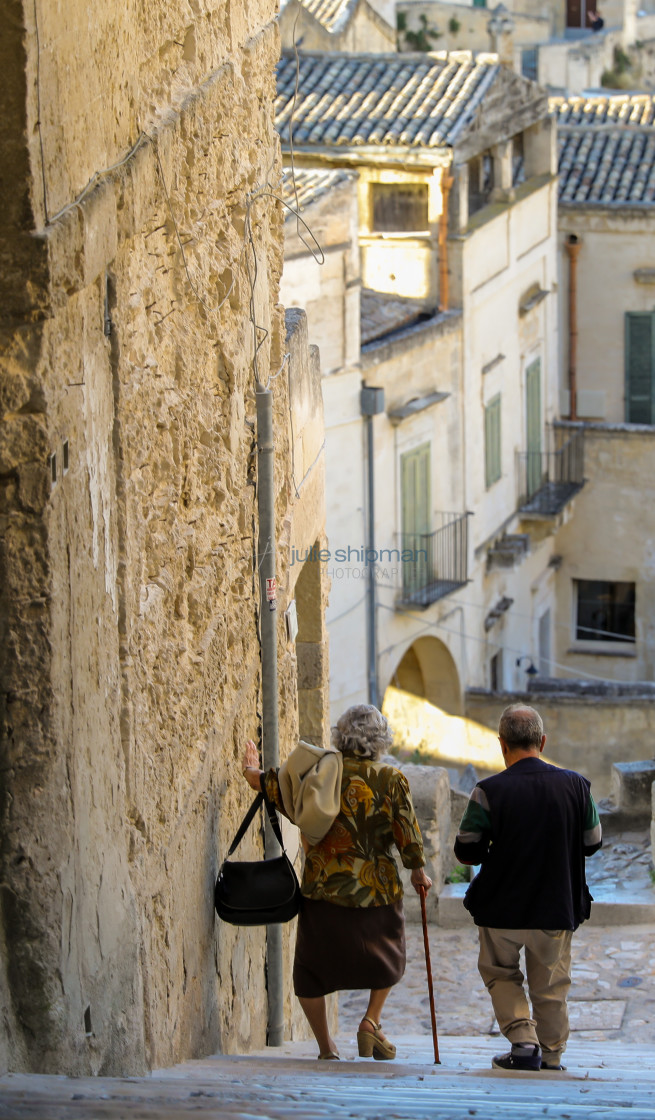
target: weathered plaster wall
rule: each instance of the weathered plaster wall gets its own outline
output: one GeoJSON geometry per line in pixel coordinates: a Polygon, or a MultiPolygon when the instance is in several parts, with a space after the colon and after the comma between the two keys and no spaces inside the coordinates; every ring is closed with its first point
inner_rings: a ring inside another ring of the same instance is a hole
{"type": "Polygon", "coordinates": [[[359,363],[360,337],[360,269],[356,190],[356,172],[342,172],[343,180],[303,208],[302,223],[286,210],[284,228],[285,260],[279,296],[286,307],[301,307],[306,311],[310,340],[320,348],[322,374],[327,375],[359,363]]]}
{"type": "Polygon", "coordinates": [[[570,675],[601,677],[617,681],[652,681],[655,675],[655,556],[652,537],[648,531],[655,496],[652,463],[655,446],[655,428],[643,426],[587,424],[584,429],[584,472],[587,482],[575,501],[575,516],[558,532],[555,548],[562,561],[557,572],[556,660],[566,666],[570,675]],[[579,579],[635,582],[635,643],[578,640],[576,636],[576,591],[574,582],[579,579]]]}
{"type": "Polygon", "coordinates": [[[655,701],[649,696],[624,698],[608,696],[553,695],[545,696],[537,692],[495,694],[471,689],[466,695],[466,716],[496,730],[502,710],[511,703],[523,701],[537,708],[543,719],[547,740],[545,752],[549,760],[560,766],[575,769],[590,779],[595,799],[608,797],[612,790],[612,765],[619,761],[637,761],[652,756],[655,731],[655,701]]]}
{"type": "MultiPolygon", "coordinates": [[[[298,322],[288,341],[277,296],[282,260],[281,214],[270,197],[251,198],[279,159],[272,119],[273,71],[279,48],[272,4],[175,0],[138,9],[98,2],[91,21],[85,5],[37,6],[39,52],[32,4],[13,3],[5,41],[0,144],[2,227],[0,506],[1,551],[0,658],[2,920],[7,954],[6,1066],[47,1071],[127,1073],[205,1053],[261,1045],[265,1038],[264,930],[238,930],[214,923],[211,891],[216,870],[250,797],[237,765],[244,738],[257,736],[261,713],[257,619],[253,333],[242,250],[248,200],[259,273],[254,295],[262,378],[279,369],[285,350],[293,350],[290,368],[273,382],[280,573],[280,735],[285,751],[298,735],[297,657],[282,628],[282,614],[295,588],[285,541],[311,546],[323,533],[320,393],[298,322]],[[303,487],[292,485],[292,439],[300,443],[303,487]],[[65,213],[95,173],[122,162],[65,213]],[[140,129],[149,134],[130,157],[140,129]]],[[[327,651],[320,625],[326,592],[321,582],[314,633],[323,652],[317,693],[325,693],[327,651]]],[[[262,850],[254,828],[241,855],[262,850]]]]}
{"type": "Polygon", "coordinates": [[[577,370],[578,418],[620,423],[625,420],[625,312],[651,311],[655,303],[655,287],[652,281],[639,283],[635,272],[653,269],[650,249],[655,223],[652,207],[622,207],[619,212],[599,207],[560,207],[558,214],[558,231],[559,311],[562,328],[560,336],[560,367],[562,371],[562,415],[569,415],[568,382],[569,310],[569,262],[564,243],[568,236],[576,235],[581,243],[577,259],[577,370]]]}

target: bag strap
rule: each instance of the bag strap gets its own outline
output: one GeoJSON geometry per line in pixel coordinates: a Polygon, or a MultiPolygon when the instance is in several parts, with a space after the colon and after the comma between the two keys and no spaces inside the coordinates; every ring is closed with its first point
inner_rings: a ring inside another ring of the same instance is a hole
{"type": "Polygon", "coordinates": [[[246,814],[236,834],[227,854],[227,858],[231,857],[243,838],[250,825],[263,802],[266,808],[273,832],[283,851],[285,851],[284,844],[276,810],[274,806],[262,791],[256,797],[246,814]]]}

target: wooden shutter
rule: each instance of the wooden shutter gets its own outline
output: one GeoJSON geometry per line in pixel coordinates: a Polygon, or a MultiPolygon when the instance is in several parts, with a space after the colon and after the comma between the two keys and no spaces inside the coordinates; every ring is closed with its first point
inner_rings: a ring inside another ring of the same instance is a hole
{"type": "Polygon", "coordinates": [[[501,477],[501,396],[499,394],[489,402],[485,409],[485,482],[487,489],[501,477]]]}
{"type": "Polygon", "coordinates": [[[654,411],[654,402],[655,396],[653,384],[655,368],[655,332],[654,325],[655,313],[626,312],[626,421],[630,423],[652,424],[655,420],[654,411]]]}
{"type": "Polygon", "coordinates": [[[541,384],[541,362],[539,357],[526,368],[526,401],[527,471],[528,496],[534,494],[539,488],[541,484],[542,470],[541,458],[542,446],[541,384]]]}
{"type": "Polygon", "coordinates": [[[427,583],[429,560],[429,544],[428,535],[431,530],[431,463],[430,444],[426,443],[401,456],[401,502],[402,550],[413,550],[415,557],[414,561],[403,562],[403,584],[406,593],[414,593],[427,583]]]}

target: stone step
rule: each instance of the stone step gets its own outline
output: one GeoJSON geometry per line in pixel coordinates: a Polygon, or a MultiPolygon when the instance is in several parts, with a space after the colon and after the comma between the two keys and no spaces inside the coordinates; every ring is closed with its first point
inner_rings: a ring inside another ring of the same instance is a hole
{"type": "Polygon", "coordinates": [[[567,1072],[511,1073],[491,1069],[491,1058],[504,1044],[489,1038],[444,1036],[440,1041],[441,1065],[434,1065],[431,1038],[422,1037],[397,1039],[399,1055],[395,1063],[357,1059],[355,1039],[339,1038],[342,1062],[316,1062],[314,1043],[297,1042],[249,1055],[212,1057],[157,1071],[147,1078],[77,1078],[12,1074],[0,1078],[0,1117],[4,1120],[180,1120],[193,1116],[208,1120],[329,1120],[471,1120],[542,1120],[613,1120],[626,1113],[636,1120],[655,1120],[655,1074],[652,1048],[603,1043],[571,1042],[566,1054],[567,1072]]]}
{"type": "MultiPolygon", "coordinates": [[[[605,888],[602,883],[592,884],[594,900],[589,924],[593,926],[610,926],[643,924],[655,921],[655,889],[650,888],[639,890],[629,887],[619,890],[605,888]]],[[[464,883],[446,884],[439,896],[437,911],[437,924],[445,928],[457,928],[472,924],[472,918],[462,904],[468,884],[464,883]]]]}

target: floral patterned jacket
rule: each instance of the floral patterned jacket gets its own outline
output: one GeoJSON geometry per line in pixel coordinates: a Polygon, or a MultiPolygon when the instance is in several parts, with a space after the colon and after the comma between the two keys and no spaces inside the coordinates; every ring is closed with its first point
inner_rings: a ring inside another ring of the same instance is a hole
{"type": "MultiPolygon", "coordinates": [[[[329,831],[320,842],[307,850],[301,890],[306,897],[350,907],[379,906],[397,902],[404,896],[397,866],[391,851],[393,845],[398,849],[403,865],[410,869],[422,867],[425,862],[421,835],[415,813],[407,780],[400,771],[386,764],[344,756],[340,811],[329,831]]],[[[262,786],[268,798],[284,813],[276,770],[269,770],[262,776],[262,786]]]]}

